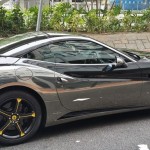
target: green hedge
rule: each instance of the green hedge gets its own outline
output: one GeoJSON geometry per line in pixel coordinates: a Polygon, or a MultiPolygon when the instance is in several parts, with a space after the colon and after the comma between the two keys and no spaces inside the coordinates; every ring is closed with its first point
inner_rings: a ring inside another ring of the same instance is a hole
{"type": "MultiPolygon", "coordinates": [[[[131,11],[126,11],[122,12],[124,16],[121,20],[116,17],[121,13],[121,8],[119,7],[115,7],[110,10],[92,10],[88,12],[81,8],[78,10],[74,8],[68,3],[60,3],[52,7],[44,7],[43,9],[42,22],[41,29],[44,30],[66,31],[77,32],[81,31],[88,32],[96,33],[117,32],[134,32],[149,31],[150,29],[150,9],[145,10],[141,16],[131,11]]],[[[7,10],[2,7],[0,7],[0,36],[6,35],[9,34],[13,34],[22,33],[22,32],[35,30],[38,12],[38,8],[37,7],[33,7],[27,10],[23,11],[18,7],[16,7],[12,10],[7,10]]]]}

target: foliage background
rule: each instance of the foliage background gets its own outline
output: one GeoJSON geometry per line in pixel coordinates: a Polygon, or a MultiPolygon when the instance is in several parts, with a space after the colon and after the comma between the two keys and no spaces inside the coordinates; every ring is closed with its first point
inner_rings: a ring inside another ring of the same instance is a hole
{"type": "MultiPolygon", "coordinates": [[[[122,12],[120,7],[118,6],[114,7],[110,10],[104,9],[106,10],[96,9],[98,10],[93,9],[89,11],[85,11],[83,8],[77,9],[72,7],[71,4],[67,3],[60,3],[52,7],[45,7],[43,8],[42,21],[41,29],[44,30],[65,31],[76,32],[88,32],[97,33],[120,32],[137,32],[150,31],[150,9],[148,9],[142,12],[142,15],[138,15],[137,13],[130,11],[126,11],[122,12]],[[119,13],[124,15],[124,17],[120,18],[118,18],[119,13]]],[[[0,6],[0,36],[6,36],[9,34],[16,34],[24,32],[29,31],[35,30],[36,26],[38,12],[38,8],[37,7],[33,7],[27,10],[22,11],[19,7],[16,6],[13,10],[7,10],[0,6]]]]}

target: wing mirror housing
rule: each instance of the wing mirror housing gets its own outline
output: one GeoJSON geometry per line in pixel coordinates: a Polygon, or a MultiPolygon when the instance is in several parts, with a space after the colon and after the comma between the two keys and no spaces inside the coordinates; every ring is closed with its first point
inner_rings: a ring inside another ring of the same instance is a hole
{"type": "Polygon", "coordinates": [[[127,68],[128,65],[127,64],[121,57],[116,57],[116,59],[115,63],[109,64],[108,65],[104,67],[102,71],[105,72],[109,72],[117,68],[127,68]]]}
{"type": "Polygon", "coordinates": [[[116,57],[116,66],[115,64],[116,68],[127,68],[128,64],[127,66],[127,63],[124,61],[125,60],[120,57],[116,57]]]}

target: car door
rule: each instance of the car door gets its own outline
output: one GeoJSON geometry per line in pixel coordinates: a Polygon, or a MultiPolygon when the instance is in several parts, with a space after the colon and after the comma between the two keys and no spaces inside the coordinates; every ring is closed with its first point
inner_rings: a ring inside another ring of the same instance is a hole
{"type": "Polygon", "coordinates": [[[63,106],[71,110],[78,111],[84,110],[99,109],[105,110],[125,108],[131,107],[140,106],[140,101],[141,83],[142,85],[141,77],[141,73],[138,66],[137,66],[136,62],[132,62],[123,56],[120,57],[124,58],[128,63],[128,68],[117,68],[112,71],[108,72],[104,72],[103,69],[105,67],[109,64],[114,63],[116,57],[121,55],[113,51],[106,47],[92,41],[84,40],[64,40],[66,41],[57,42],[50,45],[51,52],[55,55],[55,72],[56,84],[58,95],[63,106]]]}

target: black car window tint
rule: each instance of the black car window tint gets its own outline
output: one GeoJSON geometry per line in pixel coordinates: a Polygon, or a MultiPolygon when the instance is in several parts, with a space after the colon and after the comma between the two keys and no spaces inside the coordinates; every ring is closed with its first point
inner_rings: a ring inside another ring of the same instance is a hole
{"type": "Polygon", "coordinates": [[[80,50],[78,51],[84,50],[84,54],[86,54],[90,51],[91,53],[90,55],[93,56],[93,58],[95,58],[95,59],[89,60],[86,61],[87,65],[89,63],[100,64],[107,63],[111,63],[115,62],[116,56],[119,57],[123,58],[125,61],[126,62],[131,62],[130,60],[123,56],[113,51],[106,47],[91,41],[79,40],[77,41],[68,41],[67,40],[66,45],[70,45],[70,46],[74,47],[74,50],[80,50]],[[97,61],[96,58],[96,57],[97,55],[97,61]],[[91,54],[95,54],[93,55],[91,55],[91,54]]]}
{"type": "Polygon", "coordinates": [[[23,57],[26,58],[38,60],[51,62],[55,62],[53,53],[51,51],[48,45],[46,46],[44,46],[39,48],[35,50],[30,52],[23,57]]]}
{"type": "Polygon", "coordinates": [[[74,41],[63,41],[65,42],[60,42],[50,45],[50,49],[52,53],[53,53],[55,57],[56,63],[63,63],[80,64],[97,64],[98,62],[97,55],[93,49],[95,48],[88,49],[88,45],[87,45],[83,43],[78,43],[74,41]]]}
{"type": "Polygon", "coordinates": [[[91,59],[87,59],[86,63],[95,63],[93,64],[97,63],[95,64],[108,63],[113,63],[115,60],[115,56],[118,54],[114,55],[114,54],[116,54],[111,51],[107,51],[107,50],[108,49],[103,46],[99,44],[93,43],[95,42],[87,41],[79,41],[79,44],[75,44],[78,43],[74,41],[70,41],[67,43],[75,47],[75,49],[81,50],[85,50],[83,51],[86,56],[88,54],[91,59]],[[94,58],[96,59],[92,59],[92,57],[94,58]]]}
{"type": "MultiPolygon", "coordinates": [[[[31,52],[24,56],[26,58],[44,61],[60,63],[80,64],[96,64],[111,63],[115,62],[116,56],[119,56],[119,54],[99,44],[89,41],[82,40],[79,40],[75,41],[66,41],[58,42],[48,45],[41,47],[31,52]]],[[[125,59],[125,57],[122,58],[125,59]]],[[[126,62],[128,61],[126,60],[125,60],[126,62]]]]}
{"type": "Polygon", "coordinates": [[[103,48],[103,46],[99,44],[97,44],[93,42],[89,41],[85,41],[81,40],[82,41],[68,41],[67,40],[66,45],[70,45],[71,46],[75,48],[73,49],[84,50],[98,50],[103,48]]]}
{"type": "Polygon", "coordinates": [[[120,57],[118,56],[120,55],[106,48],[105,48],[103,49],[102,49],[98,51],[97,50],[98,60],[102,63],[114,63],[116,59],[116,56],[120,57]]]}

